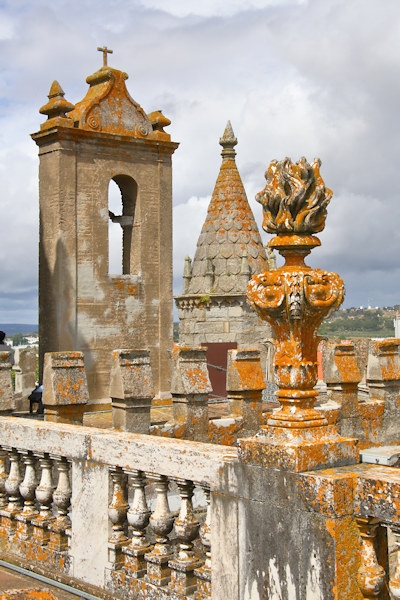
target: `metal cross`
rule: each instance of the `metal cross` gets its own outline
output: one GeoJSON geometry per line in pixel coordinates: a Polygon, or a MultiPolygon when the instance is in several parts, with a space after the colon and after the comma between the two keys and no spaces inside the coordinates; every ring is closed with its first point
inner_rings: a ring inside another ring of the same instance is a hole
{"type": "Polygon", "coordinates": [[[105,47],[98,47],[97,50],[103,52],[103,66],[107,66],[107,55],[108,53],[112,54],[113,52],[113,50],[108,49],[107,46],[103,46],[105,47]]]}

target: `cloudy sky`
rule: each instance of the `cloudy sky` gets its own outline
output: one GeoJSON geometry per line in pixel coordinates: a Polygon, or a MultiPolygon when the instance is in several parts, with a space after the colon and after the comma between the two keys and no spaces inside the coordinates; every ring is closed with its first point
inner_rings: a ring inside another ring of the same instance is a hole
{"type": "Polygon", "coordinates": [[[308,261],[310,265],[339,272],[345,280],[347,292],[344,306],[385,306],[400,304],[400,203],[398,186],[400,153],[400,0],[0,0],[0,180],[2,223],[0,254],[0,322],[37,322],[38,167],[37,148],[29,134],[38,130],[43,118],[37,111],[46,102],[51,82],[57,78],[71,103],[81,100],[87,92],[86,78],[103,64],[97,46],[106,45],[114,51],[108,64],[129,73],[128,90],[147,112],[160,109],[173,121],[168,132],[180,145],[174,156],[174,292],[180,294],[184,255],[192,256],[221,163],[219,139],[229,118],[238,139],[237,164],[260,229],[262,214],[253,196],[265,186],[264,173],[271,159],[320,157],[325,184],[334,190],[321,248],[315,249],[308,261]]]}

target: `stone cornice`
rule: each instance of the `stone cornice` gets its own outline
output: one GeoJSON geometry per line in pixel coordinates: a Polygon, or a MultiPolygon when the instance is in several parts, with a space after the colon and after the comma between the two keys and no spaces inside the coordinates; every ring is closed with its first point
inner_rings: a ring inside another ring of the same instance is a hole
{"type": "Polygon", "coordinates": [[[216,306],[220,307],[222,305],[241,305],[248,304],[247,299],[245,294],[228,294],[230,295],[222,294],[200,294],[196,295],[184,295],[174,296],[175,302],[178,308],[182,309],[205,308],[210,308],[216,306]]]}
{"type": "Polygon", "coordinates": [[[142,152],[147,148],[151,151],[157,150],[159,152],[163,152],[172,155],[179,145],[179,143],[153,139],[136,138],[125,135],[118,135],[110,133],[97,132],[74,128],[59,126],[55,127],[33,133],[31,137],[39,147],[60,141],[79,142],[83,142],[89,144],[107,146],[120,149],[124,146],[128,148],[134,146],[139,147],[142,152]]]}

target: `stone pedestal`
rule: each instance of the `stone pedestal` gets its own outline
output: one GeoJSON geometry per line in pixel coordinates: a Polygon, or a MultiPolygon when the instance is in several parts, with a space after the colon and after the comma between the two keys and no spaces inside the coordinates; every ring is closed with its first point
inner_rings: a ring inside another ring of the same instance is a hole
{"type": "Polygon", "coordinates": [[[242,436],[254,435],[259,431],[262,420],[262,390],[265,389],[265,382],[260,360],[260,352],[255,349],[233,349],[228,351],[227,376],[227,388],[229,405],[232,416],[242,418],[242,436]]]}
{"type": "Polygon", "coordinates": [[[16,366],[15,377],[15,392],[17,396],[16,401],[16,410],[21,411],[29,411],[29,402],[28,397],[29,395],[35,387],[36,357],[36,350],[33,348],[17,348],[15,351],[15,362],[16,366]]]}
{"type": "Polygon", "coordinates": [[[316,469],[336,467],[355,464],[359,461],[359,453],[357,447],[357,440],[343,437],[338,434],[336,426],[324,424],[316,427],[292,429],[291,428],[264,426],[257,437],[238,439],[239,454],[242,461],[251,464],[266,467],[273,467],[294,472],[302,472],[316,469]]]}
{"type": "Polygon", "coordinates": [[[82,424],[85,407],[88,401],[88,395],[86,377],[84,367],[83,352],[55,352],[45,354],[43,381],[43,395],[42,399],[45,410],[45,420],[47,421],[82,424]]]}
{"type": "Polygon", "coordinates": [[[208,441],[208,395],[212,390],[208,373],[205,348],[195,347],[178,346],[173,351],[173,374],[171,386],[171,391],[173,399],[173,413],[175,429],[175,436],[196,441],[208,441]]]}
{"type": "Polygon", "coordinates": [[[152,371],[150,364],[150,352],[143,350],[115,350],[113,353],[110,386],[110,392],[112,408],[113,427],[126,431],[148,434],[150,427],[150,414],[152,401],[154,394],[152,371]]]}
{"type": "Polygon", "coordinates": [[[348,418],[353,418],[359,416],[358,403],[358,385],[361,380],[361,375],[356,357],[354,343],[346,342],[335,343],[331,342],[324,343],[323,356],[323,364],[324,380],[327,385],[328,398],[341,406],[339,419],[348,418]]]}
{"type": "Polygon", "coordinates": [[[0,413],[4,415],[9,414],[14,410],[14,403],[11,371],[13,364],[13,352],[1,352],[0,355],[0,413]]]}
{"type": "Polygon", "coordinates": [[[389,444],[391,445],[400,443],[400,411],[399,402],[400,380],[400,356],[399,351],[400,343],[400,339],[396,338],[391,338],[383,340],[370,340],[367,369],[367,383],[369,390],[371,400],[383,405],[383,414],[374,424],[374,430],[370,436],[373,443],[378,444],[389,444]]]}

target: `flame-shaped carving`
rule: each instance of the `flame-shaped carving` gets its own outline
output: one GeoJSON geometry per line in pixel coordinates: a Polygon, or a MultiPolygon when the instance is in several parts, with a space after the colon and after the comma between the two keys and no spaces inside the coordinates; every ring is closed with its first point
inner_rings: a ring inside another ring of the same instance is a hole
{"type": "Polygon", "coordinates": [[[282,161],[272,161],[265,174],[267,183],[264,189],[256,195],[256,200],[263,205],[263,229],[269,233],[278,234],[311,234],[319,232],[324,229],[328,205],[332,196],[332,191],[326,187],[319,171],[321,161],[317,159],[310,165],[303,156],[295,165],[290,159],[286,158],[282,161]]]}

